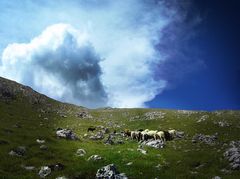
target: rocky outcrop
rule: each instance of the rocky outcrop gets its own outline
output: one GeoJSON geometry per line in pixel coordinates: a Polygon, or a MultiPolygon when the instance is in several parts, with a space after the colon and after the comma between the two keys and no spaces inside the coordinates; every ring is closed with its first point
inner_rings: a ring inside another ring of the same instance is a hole
{"type": "Polygon", "coordinates": [[[155,140],[151,139],[153,140],[144,141],[140,144],[143,145],[144,145],[158,149],[162,149],[164,146],[164,142],[161,140],[155,140]]]}
{"type": "Polygon", "coordinates": [[[47,166],[42,166],[38,174],[39,174],[40,178],[44,178],[51,174],[51,168],[47,166]]]}
{"type": "Polygon", "coordinates": [[[110,164],[110,165],[105,166],[100,169],[99,168],[96,174],[96,178],[99,179],[128,179],[128,177],[123,173],[121,173],[119,172],[114,164],[110,164]]]}
{"type": "Polygon", "coordinates": [[[21,157],[25,155],[26,153],[26,147],[24,146],[20,146],[14,149],[9,152],[9,155],[13,156],[17,156],[21,157]]]}
{"type": "Polygon", "coordinates": [[[70,129],[66,129],[58,128],[56,132],[57,137],[62,138],[68,139],[71,140],[78,140],[78,138],[76,134],[71,130],[70,129]]]}
{"type": "Polygon", "coordinates": [[[235,170],[238,169],[239,171],[240,167],[240,141],[233,141],[230,143],[230,147],[225,151],[224,156],[230,163],[230,165],[231,169],[235,170]]]}
{"type": "Polygon", "coordinates": [[[217,139],[217,134],[211,135],[195,134],[197,135],[193,136],[192,141],[194,143],[200,142],[203,143],[210,145],[214,145],[217,139]]]}
{"type": "Polygon", "coordinates": [[[35,91],[31,88],[27,86],[22,85],[13,81],[0,77],[0,100],[6,101],[7,102],[18,99],[21,100],[26,100],[31,104],[45,104],[47,100],[51,100],[48,97],[35,91]]]}

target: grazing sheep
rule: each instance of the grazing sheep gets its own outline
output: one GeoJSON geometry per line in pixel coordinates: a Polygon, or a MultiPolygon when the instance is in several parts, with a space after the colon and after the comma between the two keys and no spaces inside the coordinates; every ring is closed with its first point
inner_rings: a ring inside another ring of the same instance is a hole
{"type": "Polygon", "coordinates": [[[141,132],[145,130],[144,129],[140,129],[137,131],[141,132]]]}
{"type": "Polygon", "coordinates": [[[169,133],[171,137],[171,139],[174,139],[176,136],[176,130],[172,129],[173,130],[168,130],[169,133]]]}
{"type": "Polygon", "coordinates": [[[125,135],[129,137],[131,136],[131,131],[129,129],[125,129],[124,132],[125,135]]]}
{"type": "Polygon", "coordinates": [[[168,141],[172,140],[172,138],[169,132],[167,131],[163,131],[164,133],[165,140],[168,141]]]}
{"type": "Polygon", "coordinates": [[[141,134],[141,140],[145,141],[148,140],[148,135],[146,131],[142,131],[141,134]]]}
{"type": "Polygon", "coordinates": [[[148,134],[148,138],[154,138],[154,137],[158,131],[156,130],[150,130],[146,133],[148,134]]]}
{"type": "Polygon", "coordinates": [[[163,131],[159,131],[155,134],[154,138],[155,140],[160,139],[163,141],[167,140],[165,138],[164,132],[163,131]]]}
{"type": "Polygon", "coordinates": [[[87,131],[89,132],[90,131],[92,132],[97,129],[94,127],[89,127],[87,131]]]}
{"type": "Polygon", "coordinates": [[[134,140],[135,139],[139,141],[140,137],[140,132],[138,131],[131,131],[131,138],[134,140]]]}

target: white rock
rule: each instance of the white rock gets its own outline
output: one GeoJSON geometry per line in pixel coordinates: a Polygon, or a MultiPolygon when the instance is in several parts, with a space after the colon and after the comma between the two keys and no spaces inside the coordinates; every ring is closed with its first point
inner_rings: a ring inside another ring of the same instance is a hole
{"type": "Polygon", "coordinates": [[[102,159],[102,157],[98,155],[93,155],[89,157],[88,160],[88,161],[92,160],[93,161],[97,161],[102,159]]]}
{"type": "Polygon", "coordinates": [[[87,152],[83,149],[78,149],[76,153],[77,156],[84,156],[86,153],[87,152]]]}
{"type": "Polygon", "coordinates": [[[51,174],[51,168],[50,168],[47,166],[42,166],[39,172],[40,173],[38,173],[41,178],[44,178],[51,174]]]}

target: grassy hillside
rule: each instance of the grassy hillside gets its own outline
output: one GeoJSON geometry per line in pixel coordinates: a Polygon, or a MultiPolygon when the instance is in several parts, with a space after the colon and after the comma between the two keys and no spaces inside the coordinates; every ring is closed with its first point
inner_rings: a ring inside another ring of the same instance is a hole
{"type": "Polygon", "coordinates": [[[229,163],[223,156],[223,154],[229,146],[229,142],[240,140],[240,111],[218,111],[214,112],[194,111],[183,111],[152,109],[114,109],[110,108],[90,110],[85,108],[58,102],[41,95],[25,87],[1,78],[0,83],[0,172],[1,178],[39,178],[38,173],[41,166],[59,163],[65,165],[64,170],[54,171],[46,178],[55,178],[59,176],[65,176],[69,178],[94,178],[98,169],[111,163],[115,164],[120,172],[124,173],[130,178],[137,179],[142,178],[146,179],[161,178],[211,178],[215,176],[219,176],[223,178],[240,178],[240,170],[230,170],[229,163]],[[99,140],[93,140],[88,137],[92,135],[98,131],[87,132],[88,126],[102,126],[109,129],[111,134],[114,130],[119,133],[128,128],[132,130],[141,129],[150,129],[163,130],[174,129],[185,132],[184,138],[167,141],[164,149],[156,149],[144,146],[144,149],[148,153],[145,155],[137,151],[139,143],[126,137],[116,137],[116,140],[123,140],[123,144],[106,145],[104,142],[109,134],[104,134],[105,139],[99,140]],[[56,138],[56,132],[57,128],[67,128],[73,130],[80,139],[76,141],[56,138]],[[200,142],[192,143],[193,135],[200,134],[211,135],[216,134],[218,137],[214,144],[210,145],[200,142]],[[19,146],[26,146],[26,154],[20,157],[16,156],[10,156],[8,152],[19,146]],[[40,150],[40,144],[35,141],[38,139],[45,139],[48,150],[40,150]],[[99,155],[104,158],[99,161],[88,161],[88,157],[95,154],[99,155]],[[76,152],[79,148],[86,150],[86,155],[82,157],[76,156],[76,152]],[[83,111],[90,115],[86,118],[78,115],[83,111]],[[24,168],[24,166],[35,166],[33,170],[29,171],[24,168]],[[132,165],[125,165],[131,161],[132,165]]]}

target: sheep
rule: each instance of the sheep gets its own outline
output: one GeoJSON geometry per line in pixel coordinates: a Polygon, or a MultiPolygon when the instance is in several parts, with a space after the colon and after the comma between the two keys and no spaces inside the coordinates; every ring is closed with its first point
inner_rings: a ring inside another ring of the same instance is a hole
{"type": "Polygon", "coordinates": [[[140,140],[140,136],[141,134],[140,133],[142,132],[136,131],[131,131],[131,138],[134,140],[135,139],[139,141],[140,140]]]}
{"type": "Polygon", "coordinates": [[[158,131],[156,130],[150,130],[146,133],[148,134],[148,138],[154,138],[154,137],[158,131]]]}
{"type": "Polygon", "coordinates": [[[169,133],[171,137],[171,139],[174,139],[176,136],[176,130],[172,129],[173,130],[168,130],[169,133]]]}
{"type": "Polygon", "coordinates": [[[155,134],[154,138],[155,140],[160,139],[163,141],[167,140],[165,138],[164,132],[163,131],[159,131],[155,134]]]}
{"type": "Polygon", "coordinates": [[[141,134],[141,138],[143,141],[148,140],[148,135],[146,131],[142,131],[141,134]]]}
{"type": "Polygon", "coordinates": [[[125,135],[129,137],[131,136],[131,131],[129,129],[125,129],[124,132],[125,135]]]}
{"type": "Polygon", "coordinates": [[[89,132],[90,131],[92,132],[97,129],[94,127],[89,127],[87,131],[89,132]]]}
{"type": "Polygon", "coordinates": [[[162,131],[164,132],[164,136],[166,141],[172,140],[170,133],[167,131],[162,131]]]}

